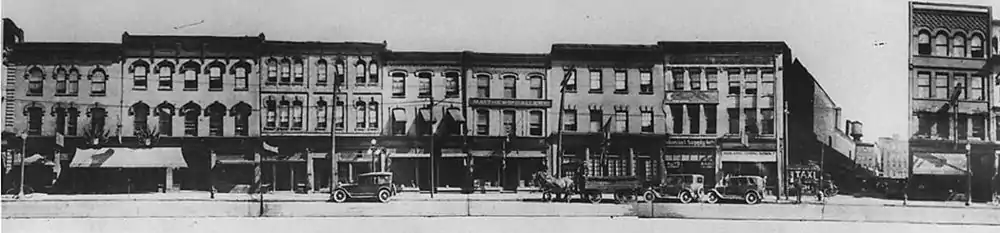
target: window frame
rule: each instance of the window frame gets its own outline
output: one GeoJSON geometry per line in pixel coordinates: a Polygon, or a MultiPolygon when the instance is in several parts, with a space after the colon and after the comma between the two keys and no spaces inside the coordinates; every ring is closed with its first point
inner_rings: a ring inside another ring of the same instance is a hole
{"type": "Polygon", "coordinates": [[[483,108],[476,110],[476,134],[485,136],[486,135],[490,135],[490,110],[483,108]]]}
{"type": "MultiPolygon", "coordinates": [[[[149,68],[150,66],[143,61],[138,61],[132,62],[132,68],[130,69],[132,76],[132,90],[148,90],[148,80],[149,68]]],[[[68,71],[67,73],[67,81],[68,79],[68,71]]]]}
{"type": "Polygon", "coordinates": [[[653,112],[652,109],[642,109],[644,110],[640,110],[640,131],[646,133],[653,133],[655,128],[655,117],[653,112]]]}
{"type": "Polygon", "coordinates": [[[653,94],[654,90],[652,78],[652,72],[649,70],[640,70],[639,75],[640,82],[639,89],[639,94],[653,94]]]}
{"type": "Polygon", "coordinates": [[[508,135],[513,136],[517,136],[517,111],[508,109],[501,110],[501,118],[503,127],[501,132],[502,132],[504,136],[508,135]]]}
{"type": "Polygon", "coordinates": [[[490,98],[491,75],[490,74],[480,73],[481,74],[476,74],[477,92],[477,97],[482,98],[490,98]]]}
{"type": "Polygon", "coordinates": [[[591,69],[589,72],[589,93],[603,93],[603,71],[599,69],[591,69]]]}
{"type": "Polygon", "coordinates": [[[544,99],[544,92],[543,87],[544,79],[542,75],[538,74],[532,74],[528,76],[529,84],[529,94],[535,98],[540,99],[544,99]]]}
{"type": "Polygon", "coordinates": [[[563,110],[564,118],[562,123],[563,125],[563,130],[566,131],[577,131],[578,129],[578,116],[577,109],[565,109],[563,110]]]}
{"type": "Polygon", "coordinates": [[[544,112],[541,110],[529,110],[528,125],[528,134],[531,136],[543,136],[544,132],[544,120],[545,122],[544,112]],[[536,120],[537,117],[537,122],[536,120]]]}
{"type": "Polygon", "coordinates": [[[417,77],[418,81],[418,98],[430,98],[433,94],[433,84],[432,80],[434,76],[433,72],[427,71],[418,71],[415,76],[417,77]]]}
{"type": "Polygon", "coordinates": [[[328,62],[324,59],[320,59],[315,63],[316,69],[316,85],[320,86],[324,86],[328,84],[329,80],[329,66],[328,62]]]}
{"type": "Polygon", "coordinates": [[[518,78],[516,74],[507,74],[501,74],[501,78],[503,89],[503,93],[502,98],[511,99],[518,99],[517,82],[518,78]]]}
{"type": "Polygon", "coordinates": [[[962,33],[956,33],[951,39],[951,48],[950,55],[954,57],[968,57],[966,46],[966,36],[962,33]]]}
{"type": "Polygon", "coordinates": [[[931,41],[931,33],[925,30],[921,30],[917,36],[917,49],[916,53],[919,55],[931,55],[933,52],[933,47],[931,41]]]}
{"type": "Polygon", "coordinates": [[[948,35],[943,32],[938,32],[935,36],[933,40],[933,45],[932,56],[949,56],[950,48],[949,43],[949,39],[948,35]]]}
{"type": "Polygon", "coordinates": [[[406,80],[408,73],[404,71],[394,71],[390,73],[392,81],[391,88],[393,98],[402,98],[406,96],[406,80]]]}
{"type": "Polygon", "coordinates": [[[577,80],[577,71],[574,69],[564,69],[564,73],[569,73],[570,75],[569,79],[566,82],[565,88],[562,89],[567,93],[575,93],[578,91],[577,80]]]}
{"type": "Polygon", "coordinates": [[[162,91],[169,91],[173,90],[173,77],[176,67],[171,62],[167,61],[163,61],[157,65],[157,71],[158,81],[157,90],[162,91]]]}
{"type": "Polygon", "coordinates": [[[316,104],[316,131],[324,131],[329,128],[329,114],[327,101],[320,97],[316,104]]]}
{"type": "Polygon", "coordinates": [[[456,71],[448,71],[444,73],[445,83],[445,93],[446,97],[450,98],[454,98],[460,96],[460,86],[459,81],[461,77],[460,73],[456,71]]]}
{"type": "Polygon", "coordinates": [[[41,68],[37,67],[29,68],[24,78],[28,79],[28,86],[26,92],[26,96],[44,96],[44,85],[45,73],[41,68]]]}
{"type": "Polygon", "coordinates": [[[618,94],[628,94],[628,72],[625,70],[616,70],[614,71],[615,79],[615,93],[618,94]]]}
{"type": "Polygon", "coordinates": [[[690,88],[692,90],[705,90],[705,87],[701,85],[702,75],[702,69],[700,68],[690,68],[686,70],[689,82],[690,88]]]}
{"type": "Polygon", "coordinates": [[[224,91],[224,76],[225,66],[220,63],[213,63],[208,66],[208,80],[209,78],[208,87],[208,91],[224,91]],[[218,75],[213,74],[213,70],[218,69],[218,75]]]}
{"type": "Polygon", "coordinates": [[[90,96],[105,96],[107,93],[107,81],[108,77],[107,73],[104,69],[100,68],[95,68],[88,77],[91,81],[90,96]]]}

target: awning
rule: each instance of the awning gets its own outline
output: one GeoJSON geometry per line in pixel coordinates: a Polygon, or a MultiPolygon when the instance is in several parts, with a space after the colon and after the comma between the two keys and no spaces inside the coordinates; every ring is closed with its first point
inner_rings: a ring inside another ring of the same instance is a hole
{"type": "Polygon", "coordinates": [[[545,158],[546,154],[542,151],[539,151],[527,150],[525,151],[512,151],[508,153],[507,154],[507,158],[545,158]]]}
{"type": "Polygon", "coordinates": [[[244,155],[234,154],[229,154],[225,155],[216,155],[216,164],[239,165],[247,165],[247,164],[251,165],[255,163],[252,159],[247,159],[244,155]]]}
{"type": "MultiPolygon", "coordinates": [[[[390,158],[429,158],[431,154],[427,153],[392,153],[394,154],[390,154],[390,158]]],[[[442,153],[442,157],[445,158],[457,158],[466,157],[466,153],[442,153]]]]}
{"type": "Polygon", "coordinates": [[[496,151],[484,150],[473,150],[469,153],[474,157],[489,157],[494,156],[495,152],[496,151]]]}
{"type": "MultiPolygon", "coordinates": [[[[48,160],[43,156],[39,154],[35,154],[33,155],[23,159],[25,165],[42,165],[53,166],[56,164],[52,161],[48,160]]],[[[11,164],[14,166],[20,166],[22,162],[20,157],[18,156],[12,156],[12,159],[11,164]]]]}
{"type": "Polygon", "coordinates": [[[430,109],[420,109],[419,111],[420,115],[425,122],[435,122],[435,120],[432,115],[430,109]]]}
{"type": "Polygon", "coordinates": [[[457,122],[465,122],[466,120],[464,116],[461,111],[462,110],[456,109],[448,109],[448,114],[457,122]]]}
{"type": "Polygon", "coordinates": [[[177,147],[172,147],[168,148],[157,148],[143,149],[121,148],[112,148],[92,149],[82,150],[78,149],[69,167],[86,168],[88,167],[93,168],[187,168],[188,166],[183,157],[181,148],[177,147]]]}
{"type": "Polygon", "coordinates": [[[404,122],[408,121],[411,117],[407,115],[405,110],[403,109],[393,109],[392,112],[395,122],[404,122]]]}

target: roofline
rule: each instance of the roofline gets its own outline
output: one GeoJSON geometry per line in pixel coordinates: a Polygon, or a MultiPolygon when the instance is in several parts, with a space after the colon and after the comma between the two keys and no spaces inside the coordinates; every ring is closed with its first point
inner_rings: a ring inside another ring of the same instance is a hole
{"type": "Polygon", "coordinates": [[[828,99],[833,106],[834,110],[840,108],[829,94],[817,80],[813,75],[798,58],[793,59],[793,64],[798,64],[806,74],[808,74],[811,80],[815,85],[823,94],[826,99],[828,99]]]}
{"type": "Polygon", "coordinates": [[[946,11],[960,11],[976,13],[989,13],[992,9],[992,7],[981,5],[950,3],[929,2],[911,1],[910,4],[911,9],[943,10],[946,11]]]}

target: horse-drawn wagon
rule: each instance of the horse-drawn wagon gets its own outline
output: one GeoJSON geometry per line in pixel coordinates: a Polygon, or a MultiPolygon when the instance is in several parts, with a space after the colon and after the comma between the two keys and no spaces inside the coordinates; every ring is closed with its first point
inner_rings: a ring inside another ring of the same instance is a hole
{"type": "Polygon", "coordinates": [[[644,181],[635,176],[587,176],[586,168],[582,166],[570,167],[569,168],[577,171],[571,176],[557,178],[553,176],[546,171],[540,171],[534,175],[537,183],[541,184],[542,198],[543,201],[550,201],[557,200],[570,201],[573,195],[579,194],[581,199],[597,204],[601,202],[604,194],[613,194],[615,202],[622,203],[635,200],[647,190],[644,181]]]}

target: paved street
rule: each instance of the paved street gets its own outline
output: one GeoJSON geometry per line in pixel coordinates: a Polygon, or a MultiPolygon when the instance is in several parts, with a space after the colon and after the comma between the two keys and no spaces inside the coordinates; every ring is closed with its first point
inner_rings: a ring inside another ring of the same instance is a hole
{"type": "Polygon", "coordinates": [[[891,223],[770,221],[734,221],[712,220],[612,218],[603,217],[557,218],[494,217],[490,218],[435,218],[402,217],[398,218],[181,218],[97,219],[2,219],[2,231],[6,233],[83,232],[216,232],[220,231],[239,232],[286,232],[290,230],[301,232],[428,232],[633,232],[663,232],[668,229],[672,232],[726,233],[737,232],[810,232],[814,233],[837,232],[903,232],[912,233],[931,232],[935,233],[948,232],[978,233],[997,232],[998,227],[986,226],[935,225],[891,223]]]}

